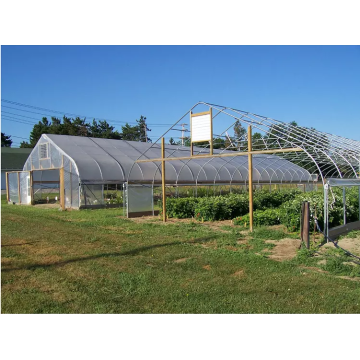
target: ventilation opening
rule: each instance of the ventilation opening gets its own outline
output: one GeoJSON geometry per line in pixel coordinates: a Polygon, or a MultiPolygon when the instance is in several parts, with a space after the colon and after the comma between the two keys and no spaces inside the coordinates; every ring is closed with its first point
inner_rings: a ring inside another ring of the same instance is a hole
{"type": "Polygon", "coordinates": [[[41,144],[39,145],[40,159],[43,159],[48,158],[48,145],[47,143],[45,144],[41,144]]]}

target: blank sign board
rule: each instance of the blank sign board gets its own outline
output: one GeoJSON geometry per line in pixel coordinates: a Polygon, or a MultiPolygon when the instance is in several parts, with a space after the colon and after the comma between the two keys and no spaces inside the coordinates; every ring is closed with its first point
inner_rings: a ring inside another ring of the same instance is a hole
{"type": "Polygon", "coordinates": [[[211,130],[211,115],[212,114],[208,113],[207,114],[197,115],[198,114],[193,114],[191,118],[191,138],[192,142],[209,141],[210,141],[212,137],[211,130]]]}

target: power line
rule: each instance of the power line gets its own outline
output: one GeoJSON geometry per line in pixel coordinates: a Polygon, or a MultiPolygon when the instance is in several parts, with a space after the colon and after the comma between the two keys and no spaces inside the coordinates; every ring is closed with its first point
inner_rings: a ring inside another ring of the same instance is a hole
{"type": "Polygon", "coordinates": [[[9,119],[5,118],[2,120],[6,121],[15,122],[28,125],[34,126],[36,124],[32,123],[31,123],[23,121],[13,119],[9,119]]]}
{"type": "MultiPolygon", "coordinates": [[[[37,110],[66,115],[70,115],[82,118],[91,118],[97,120],[104,120],[108,122],[116,123],[131,124],[138,124],[135,122],[124,121],[116,120],[111,120],[103,118],[99,118],[91,116],[80,115],[72,113],[44,108],[39,107],[21,103],[4,99],[1,99],[1,101],[12,105],[29,108],[37,110]]],[[[53,116],[51,115],[42,113],[34,112],[33,111],[16,108],[10,107],[11,106],[2,105],[2,107],[9,108],[15,110],[27,112],[42,115],[49,116],[53,116]]],[[[148,124],[148,126],[171,126],[174,124],[148,124]]]]}
{"type": "Polygon", "coordinates": [[[6,135],[8,136],[22,139],[27,140],[29,140],[29,138],[25,138],[12,135],[6,135]]]}
{"type": "Polygon", "coordinates": [[[13,115],[27,118],[32,119],[39,121],[38,118],[31,117],[19,114],[9,112],[5,111],[0,112],[3,114],[3,113],[13,115]]]}

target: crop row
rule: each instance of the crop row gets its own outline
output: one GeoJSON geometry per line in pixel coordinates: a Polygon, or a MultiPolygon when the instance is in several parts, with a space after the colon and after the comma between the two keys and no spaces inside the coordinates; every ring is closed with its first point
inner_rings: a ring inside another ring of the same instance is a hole
{"type": "MultiPolygon", "coordinates": [[[[316,215],[318,219],[320,226],[323,226],[323,208],[324,200],[322,191],[303,193],[296,189],[292,189],[287,191],[276,191],[258,190],[254,192],[254,226],[283,224],[287,226],[289,230],[299,230],[300,226],[300,212],[302,201],[309,201],[312,218],[316,215]]],[[[166,205],[167,209],[167,216],[175,218],[193,218],[203,221],[225,220],[234,219],[234,223],[239,225],[246,226],[249,224],[249,200],[247,194],[231,194],[224,196],[218,196],[199,198],[177,198],[167,199],[166,205]]],[[[330,197],[329,218],[329,223],[330,227],[336,226],[342,224],[343,218],[342,189],[334,189],[330,197]]],[[[346,215],[348,222],[355,221],[359,219],[359,197],[358,190],[354,188],[346,190],[346,215]]]]}

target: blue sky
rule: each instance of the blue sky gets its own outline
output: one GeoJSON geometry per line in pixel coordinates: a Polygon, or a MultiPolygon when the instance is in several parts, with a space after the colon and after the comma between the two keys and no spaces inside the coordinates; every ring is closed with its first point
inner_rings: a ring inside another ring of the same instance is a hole
{"type": "MultiPolygon", "coordinates": [[[[163,133],[169,126],[157,126],[151,124],[172,124],[196,103],[202,101],[229,106],[270,117],[287,122],[294,121],[302,125],[360,141],[360,46],[1,46],[1,98],[29,105],[76,114],[132,123],[142,115],[147,116],[152,138],[163,133]]],[[[4,108],[12,105],[2,102],[2,112],[1,131],[12,135],[15,145],[28,136],[33,126],[12,121],[16,119],[25,119],[34,123],[41,119],[42,115],[19,110],[38,111],[18,106],[14,109],[4,108]]],[[[226,124],[216,123],[215,133],[225,129],[226,124]]],[[[121,131],[121,125],[109,122],[121,131]]],[[[58,115],[47,111],[49,115],[58,115]]]]}

